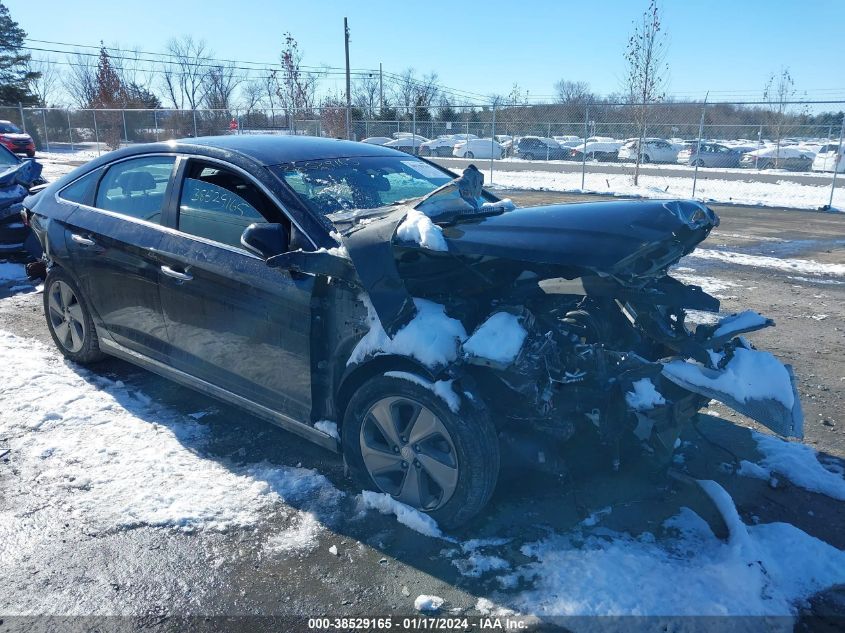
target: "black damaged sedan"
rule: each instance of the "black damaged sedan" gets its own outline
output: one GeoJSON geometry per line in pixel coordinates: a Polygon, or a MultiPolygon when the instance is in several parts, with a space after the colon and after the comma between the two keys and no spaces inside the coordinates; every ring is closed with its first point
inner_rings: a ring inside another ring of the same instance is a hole
{"type": "Polygon", "coordinates": [[[705,238],[719,220],[710,209],[691,201],[618,201],[517,209],[481,188],[482,175],[472,166],[460,178],[430,162],[379,146],[330,139],[236,135],[133,146],[106,155],[78,169],[25,202],[27,219],[44,248],[47,272],[43,299],[47,325],[60,352],[77,363],[90,363],[111,354],[242,408],[342,455],[359,484],[428,513],[446,527],[466,522],[488,503],[503,463],[557,469],[566,446],[575,436],[592,441],[596,463],[623,470],[629,447],[666,466],[682,429],[712,397],[786,435],[801,435],[802,419],[791,369],[738,336],[773,324],[753,312],[727,316],[708,326],[688,323],[686,310],[719,312],[719,300],[672,278],[667,270],[705,238]]]}

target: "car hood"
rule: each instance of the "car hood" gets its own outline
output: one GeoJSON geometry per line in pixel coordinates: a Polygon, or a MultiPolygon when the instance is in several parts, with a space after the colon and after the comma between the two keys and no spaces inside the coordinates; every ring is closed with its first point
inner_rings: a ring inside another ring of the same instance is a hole
{"type": "Polygon", "coordinates": [[[448,276],[466,267],[456,266],[456,260],[514,263],[509,268],[517,271],[534,263],[551,275],[572,279],[584,276],[612,278],[614,282],[635,289],[665,275],[667,268],[696,247],[720,221],[713,211],[695,201],[671,200],[667,201],[620,201],[531,207],[504,211],[500,208],[482,209],[487,215],[460,215],[441,225],[435,225],[412,207],[400,207],[385,215],[367,218],[366,222],[338,228],[356,276],[363,286],[388,334],[398,330],[414,313],[411,289],[445,284],[458,293],[463,280],[448,276]],[[425,240],[417,242],[399,237],[415,233],[397,229],[414,214],[426,224],[419,233],[441,233],[443,239],[435,249],[425,240]]]}
{"type": "Polygon", "coordinates": [[[26,133],[0,133],[0,137],[1,136],[7,139],[17,141],[22,140],[31,141],[32,139],[30,135],[26,133]]]}
{"type": "Polygon", "coordinates": [[[520,208],[497,215],[461,221],[442,228],[450,253],[458,255],[484,255],[530,262],[586,268],[631,279],[649,274],[649,269],[641,266],[626,270],[637,254],[664,259],[670,254],[673,263],[692,250],[719,223],[716,214],[700,203],[693,201],[648,201],[644,200],[583,203],[520,208]]]}

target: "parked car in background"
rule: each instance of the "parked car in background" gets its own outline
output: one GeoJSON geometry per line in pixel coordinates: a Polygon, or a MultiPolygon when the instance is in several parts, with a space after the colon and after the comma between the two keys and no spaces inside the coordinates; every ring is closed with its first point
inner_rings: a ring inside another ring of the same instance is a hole
{"type": "Polygon", "coordinates": [[[390,142],[395,139],[388,137],[375,136],[377,137],[371,137],[363,139],[361,142],[369,144],[378,145],[384,145],[390,142]]]}
{"type": "Polygon", "coordinates": [[[30,157],[35,157],[35,145],[31,136],[23,131],[17,126],[11,122],[6,120],[0,120],[0,144],[15,154],[24,154],[30,157]]]}
{"type": "Polygon", "coordinates": [[[744,152],[747,151],[740,148],[731,148],[721,144],[711,143],[702,143],[699,148],[697,143],[678,152],[676,163],[693,166],[697,165],[700,167],[738,167],[744,152]]]}
{"type": "Polygon", "coordinates": [[[563,148],[553,139],[544,137],[532,136],[523,136],[517,140],[514,155],[525,160],[565,160],[569,158],[568,151],[563,148]]]}
{"type": "MultiPolygon", "coordinates": [[[[643,163],[670,163],[677,161],[678,151],[670,143],[663,139],[657,138],[647,138],[643,140],[640,159],[643,163]]],[[[617,158],[621,161],[637,161],[637,149],[640,145],[639,139],[633,139],[625,142],[619,150],[617,158]]]]}
{"type": "Polygon", "coordinates": [[[840,148],[839,143],[823,145],[820,149],[812,163],[812,171],[845,173],[845,144],[840,148]]]}
{"type": "Polygon", "coordinates": [[[384,144],[384,146],[402,151],[411,154],[417,154],[421,145],[424,143],[429,141],[429,139],[418,135],[414,136],[409,134],[408,136],[401,136],[384,144]]]}
{"type": "Polygon", "coordinates": [[[573,160],[582,160],[585,155],[587,160],[593,160],[605,162],[617,161],[618,153],[623,143],[622,141],[600,137],[591,137],[604,140],[592,140],[588,139],[587,142],[577,145],[569,150],[573,160]]]}
{"type": "Polygon", "coordinates": [[[478,138],[474,135],[470,134],[456,134],[454,135],[442,135],[437,138],[422,143],[419,148],[419,154],[422,156],[452,156],[454,147],[458,142],[478,138]]]}
{"type": "Polygon", "coordinates": [[[478,138],[459,142],[455,144],[453,151],[453,156],[465,158],[490,158],[499,159],[505,157],[505,151],[499,143],[493,139],[489,138],[478,138]]]}
{"type": "Polygon", "coordinates": [[[745,153],[740,162],[740,166],[748,168],[762,169],[784,169],[792,171],[809,171],[812,165],[815,157],[811,152],[793,147],[782,147],[766,147],[745,153]]]}
{"type": "Polygon", "coordinates": [[[514,149],[514,137],[509,135],[501,134],[499,135],[495,135],[495,139],[502,147],[506,156],[512,156],[514,149]]]}
{"type": "Polygon", "coordinates": [[[0,256],[14,254],[28,253],[34,258],[40,256],[40,248],[21,215],[22,201],[26,196],[44,186],[45,182],[41,176],[42,166],[33,160],[21,159],[3,146],[0,146],[0,256]]]}

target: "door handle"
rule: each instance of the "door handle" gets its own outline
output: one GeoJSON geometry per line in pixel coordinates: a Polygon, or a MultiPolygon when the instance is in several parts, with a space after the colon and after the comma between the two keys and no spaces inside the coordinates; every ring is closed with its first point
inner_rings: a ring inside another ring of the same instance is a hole
{"type": "Polygon", "coordinates": [[[181,281],[189,281],[193,279],[193,276],[189,274],[175,270],[169,266],[163,265],[161,267],[161,272],[168,276],[181,281]]]}
{"type": "Polygon", "coordinates": [[[72,234],[71,237],[72,241],[84,246],[95,246],[96,242],[91,239],[78,234],[72,234]]]}

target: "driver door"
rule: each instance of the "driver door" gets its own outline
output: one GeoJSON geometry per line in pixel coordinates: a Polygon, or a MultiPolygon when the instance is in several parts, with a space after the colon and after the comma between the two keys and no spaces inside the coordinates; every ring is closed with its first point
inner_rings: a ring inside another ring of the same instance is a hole
{"type": "Polygon", "coordinates": [[[244,172],[225,164],[190,158],[180,170],[177,185],[176,217],[171,220],[176,230],[165,235],[159,247],[162,262],[161,303],[170,343],[172,363],[180,370],[297,420],[309,421],[311,405],[310,356],[312,276],[293,278],[287,271],[267,268],[263,260],[242,248],[239,236],[251,223],[272,222],[289,223],[283,213],[244,172]]]}

